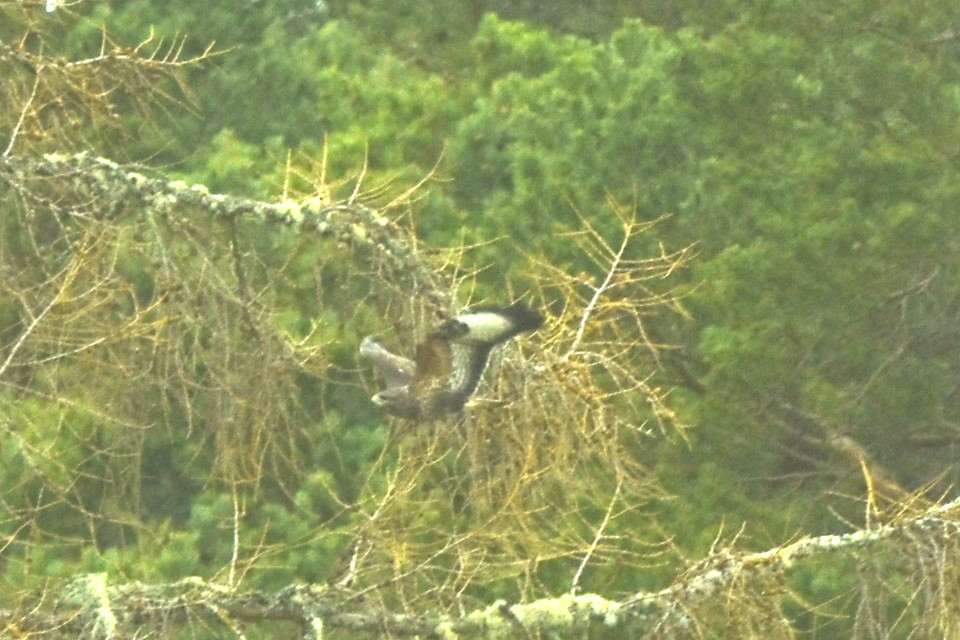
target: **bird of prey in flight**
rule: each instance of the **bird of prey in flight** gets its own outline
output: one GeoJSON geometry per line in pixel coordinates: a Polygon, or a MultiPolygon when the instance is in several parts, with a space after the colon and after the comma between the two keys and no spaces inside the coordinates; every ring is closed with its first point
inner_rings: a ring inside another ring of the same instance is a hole
{"type": "Polygon", "coordinates": [[[447,320],[434,329],[416,348],[413,360],[389,352],[376,335],[364,339],[360,347],[360,355],[370,360],[386,380],[386,388],[371,399],[388,414],[416,420],[429,420],[460,411],[476,390],[493,348],[518,334],[538,329],[543,323],[543,315],[520,302],[504,307],[479,307],[447,320]]]}

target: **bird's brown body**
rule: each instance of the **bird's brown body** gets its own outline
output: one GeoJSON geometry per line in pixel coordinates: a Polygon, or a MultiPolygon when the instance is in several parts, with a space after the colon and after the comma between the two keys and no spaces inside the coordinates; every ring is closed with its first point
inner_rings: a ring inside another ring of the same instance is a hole
{"type": "Polygon", "coordinates": [[[491,350],[497,345],[525,331],[533,331],[543,324],[543,316],[525,305],[519,303],[506,307],[492,307],[476,309],[446,321],[434,329],[416,348],[415,360],[410,360],[387,351],[377,337],[371,336],[364,340],[360,348],[360,355],[370,360],[386,379],[387,388],[373,397],[373,401],[382,407],[385,412],[399,417],[417,420],[430,420],[461,411],[475,391],[486,365],[491,350]]]}

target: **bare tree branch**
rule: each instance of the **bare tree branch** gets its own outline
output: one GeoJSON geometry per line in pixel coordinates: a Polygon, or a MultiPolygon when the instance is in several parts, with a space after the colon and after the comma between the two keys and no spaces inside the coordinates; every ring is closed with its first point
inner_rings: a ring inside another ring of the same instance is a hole
{"type": "Polygon", "coordinates": [[[194,578],[163,585],[126,584],[109,586],[104,574],[92,574],[75,579],[59,595],[56,606],[0,610],[0,625],[42,637],[115,637],[148,626],[169,636],[178,626],[199,621],[229,629],[265,621],[288,622],[305,631],[305,637],[321,637],[309,630],[342,630],[389,637],[463,638],[576,637],[601,629],[621,637],[708,637],[727,623],[708,616],[713,608],[743,607],[760,594],[772,610],[791,597],[786,581],[790,570],[837,556],[865,568],[891,555],[900,557],[906,580],[933,580],[939,587],[927,590],[922,603],[931,630],[954,632],[960,602],[940,596],[958,576],[957,537],[960,533],[960,500],[933,507],[921,516],[868,530],[809,538],[758,553],[720,553],[698,564],[669,587],[657,592],[642,592],[623,600],[610,600],[594,594],[570,595],[513,605],[501,600],[463,616],[426,613],[396,613],[355,603],[348,590],[318,586],[293,586],[271,594],[258,591],[238,592],[194,578]],[[932,576],[916,569],[927,561],[922,554],[904,555],[905,549],[922,547],[941,559],[932,576]]]}
{"type": "Polygon", "coordinates": [[[121,205],[128,211],[160,215],[176,206],[194,207],[214,220],[233,222],[243,219],[259,221],[268,226],[295,227],[303,232],[311,232],[322,238],[335,240],[343,245],[368,249],[372,260],[383,272],[383,277],[408,291],[410,295],[423,299],[437,312],[449,312],[452,308],[452,286],[423,265],[422,261],[401,238],[401,234],[387,218],[367,206],[357,203],[321,207],[290,202],[271,204],[226,195],[212,194],[202,185],[188,185],[182,182],[164,182],[127,169],[109,160],[82,153],[76,155],[8,156],[0,159],[0,179],[19,190],[41,189],[45,184],[66,181],[97,201],[99,215],[107,215],[121,205]]]}

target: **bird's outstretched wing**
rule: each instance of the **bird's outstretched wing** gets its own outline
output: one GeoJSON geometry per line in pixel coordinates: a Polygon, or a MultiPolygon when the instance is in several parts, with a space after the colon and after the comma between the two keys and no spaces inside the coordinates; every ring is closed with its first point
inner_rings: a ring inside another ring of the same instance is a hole
{"type": "Polygon", "coordinates": [[[535,330],[542,326],[544,319],[540,313],[522,302],[518,302],[506,307],[485,306],[473,308],[456,317],[441,324],[437,330],[454,342],[467,343],[481,343],[496,345],[512,338],[521,333],[535,330]]]}
{"type": "Polygon", "coordinates": [[[477,388],[488,363],[490,353],[495,345],[490,343],[477,342],[475,343],[455,343],[452,347],[452,371],[449,381],[449,388],[451,392],[462,398],[464,403],[473,395],[477,388]]]}
{"type": "Polygon", "coordinates": [[[410,385],[414,378],[416,367],[414,361],[394,354],[384,348],[379,337],[375,336],[369,336],[362,341],[360,348],[360,355],[370,360],[384,377],[388,388],[404,387],[410,385]]]}
{"type": "Polygon", "coordinates": [[[451,372],[447,387],[450,394],[461,399],[464,404],[476,390],[484,372],[493,348],[521,333],[535,330],[542,326],[544,319],[540,313],[520,301],[507,307],[477,307],[443,323],[433,333],[445,337],[449,342],[451,358],[451,372]]]}

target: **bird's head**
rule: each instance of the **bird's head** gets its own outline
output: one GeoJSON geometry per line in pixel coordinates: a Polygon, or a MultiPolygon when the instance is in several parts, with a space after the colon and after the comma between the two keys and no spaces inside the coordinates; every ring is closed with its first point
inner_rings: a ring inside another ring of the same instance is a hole
{"type": "Polygon", "coordinates": [[[372,397],[373,403],[380,407],[386,413],[404,418],[417,419],[420,415],[420,403],[412,393],[408,387],[399,387],[384,390],[372,397]]]}

